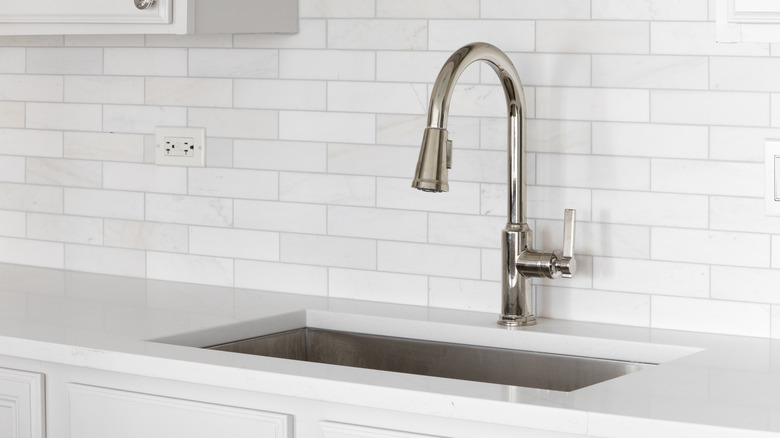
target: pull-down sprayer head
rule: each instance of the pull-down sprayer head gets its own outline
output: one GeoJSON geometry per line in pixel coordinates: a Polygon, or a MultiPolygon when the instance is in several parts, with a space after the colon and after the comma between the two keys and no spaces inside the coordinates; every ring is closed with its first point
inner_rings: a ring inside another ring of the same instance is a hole
{"type": "Polygon", "coordinates": [[[429,127],[425,129],[414,179],[411,186],[423,191],[434,192],[446,192],[449,190],[448,181],[448,171],[451,167],[452,147],[452,143],[448,138],[448,131],[445,129],[429,127]]]}

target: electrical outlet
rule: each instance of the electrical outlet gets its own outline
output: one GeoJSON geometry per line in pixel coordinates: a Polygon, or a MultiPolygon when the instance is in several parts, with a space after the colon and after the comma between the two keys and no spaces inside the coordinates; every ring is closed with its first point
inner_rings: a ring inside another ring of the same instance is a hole
{"type": "Polygon", "coordinates": [[[155,128],[155,164],[162,165],[196,167],[205,167],[205,128],[174,127],[159,126],[155,128]]]}

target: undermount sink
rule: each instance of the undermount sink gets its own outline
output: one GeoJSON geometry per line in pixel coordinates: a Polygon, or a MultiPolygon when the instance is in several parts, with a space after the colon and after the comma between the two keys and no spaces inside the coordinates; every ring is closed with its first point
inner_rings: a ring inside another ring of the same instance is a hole
{"type": "Polygon", "coordinates": [[[328,364],[498,384],[562,391],[572,391],[638,371],[657,364],[592,358],[443,342],[366,334],[308,327],[303,327],[238,341],[219,344],[205,348],[230,352],[328,364]]]}

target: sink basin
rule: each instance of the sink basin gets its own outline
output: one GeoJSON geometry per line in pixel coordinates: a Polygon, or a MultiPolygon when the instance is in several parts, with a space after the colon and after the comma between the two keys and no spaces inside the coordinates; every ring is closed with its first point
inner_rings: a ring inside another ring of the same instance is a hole
{"type": "Polygon", "coordinates": [[[647,368],[656,364],[601,359],[434,341],[374,335],[310,327],[304,327],[252,338],[206,347],[210,349],[288,359],[413,374],[561,391],[572,391],[647,368]]]}

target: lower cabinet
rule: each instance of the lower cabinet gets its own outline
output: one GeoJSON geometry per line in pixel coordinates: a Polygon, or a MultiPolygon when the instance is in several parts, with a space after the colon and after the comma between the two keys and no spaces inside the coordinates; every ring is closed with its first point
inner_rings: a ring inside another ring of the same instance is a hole
{"type": "Polygon", "coordinates": [[[4,368],[0,368],[0,438],[43,438],[45,429],[44,416],[44,378],[43,374],[4,368]]]}
{"type": "Polygon", "coordinates": [[[85,438],[126,437],[163,438],[177,437],[198,438],[228,437],[233,438],[292,438],[292,418],[287,415],[229,406],[152,395],[70,383],[67,388],[71,437],[85,438]]]}

